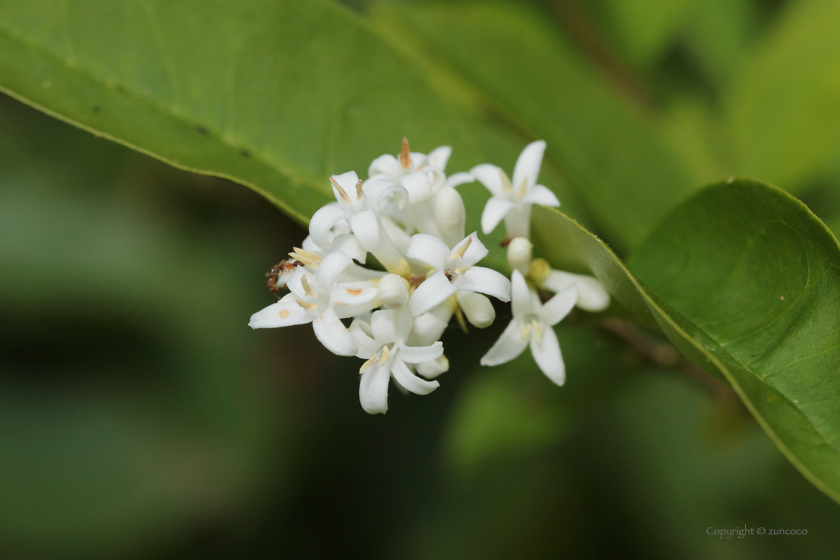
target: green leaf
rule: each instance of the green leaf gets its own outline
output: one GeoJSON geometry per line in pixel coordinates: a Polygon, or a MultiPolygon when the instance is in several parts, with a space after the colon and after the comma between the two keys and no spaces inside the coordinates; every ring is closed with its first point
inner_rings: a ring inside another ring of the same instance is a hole
{"type": "Polygon", "coordinates": [[[376,13],[378,25],[409,44],[415,41],[425,48],[430,59],[457,78],[487,112],[510,123],[530,137],[548,141],[548,158],[556,162],[577,194],[581,197],[598,227],[621,249],[636,247],[663,216],[692,190],[695,182],[646,116],[617,94],[614,86],[593,70],[546,16],[522,3],[510,4],[470,2],[413,7],[382,6],[376,13]]]}
{"type": "Polygon", "coordinates": [[[354,168],[364,175],[371,160],[380,154],[398,152],[400,139],[407,135],[417,150],[428,151],[445,142],[455,146],[455,156],[466,155],[471,166],[481,162],[473,140],[421,73],[368,29],[348,10],[324,1],[245,0],[233,3],[210,3],[197,0],[79,3],[59,1],[27,3],[0,0],[0,89],[67,121],[191,171],[228,178],[254,188],[303,223],[322,204],[332,199],[327,176],[354,168]]]}
{"type": "Polygon", "coordinates": [[[784,185],[793,192],[820,178],[835,167],[840,146],[840,38],[836,24],[840,17],[840,3],[830,0],[814,0],[790,5],[785,17],[746,63],[728,101],[728,110],[742,160],[741,173],[784,185]]]}
{"type": "Polygon", "coordinates": [[[616,298],[641,320],[654,320],[676,347],[699,367],[730,384],[779,448],[810,481],[836,501],[840,501],[840,380],[837,374],[840,354],[840,253],[836,239],[802,203],[776,188],[746,179],[707,187],[668,216],[630,261],[631,273],[602,241],[556,210],[540,209],[534,213],[534,240],[559,267],[568,261],[568,249],[559,252],[556,247],[577,247],[574,257],[585,262],[616,298]]]}

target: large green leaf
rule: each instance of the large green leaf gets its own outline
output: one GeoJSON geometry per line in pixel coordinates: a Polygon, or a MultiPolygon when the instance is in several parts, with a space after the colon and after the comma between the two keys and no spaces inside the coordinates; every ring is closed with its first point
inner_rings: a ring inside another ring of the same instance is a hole
{"type": "Polygon", "coordinates": [[[0,0],[0,88],[54,115],[187,169],[228,178],[253,187],[302,221],[331,197],[326,177],[355,167],[362,175],[374,156],[397,151],[403,135],[425,152],[445,142],[471,154],[470,165],[477,164],[474,144],[423,76],[344,8],[321,1],[250,0],[237,2],[171,1],[77,2],[59,0],[31,3],[0,0]]]}
{"type": "Polygon", "coordinates": [[[402,42],[421,44],[437,67],[445,67],[447,76],[455,76],[487,110],[532,136],[548,141],[548,156],[557,163],[586,205],[599,228],[621,249],[636,247],[664,215],[693,189],[695,182],[646,116],[615,92],[615,87],[592,69],[550,20],[524,3],[507,4],[467,2],[414,7],[383,6],[377,11],[380,27],[400,37],[402,42]]]}
{"type": "Polygon", "coordinates": [[[742,160],[741,172],[779,184],[794,192],[815,179],[821,179],[836,166],[840,139],[840,36],[837,32],[837,23],[840,18],[840,3],[832,0],[810,0],[791,4],[786,15],[747,61],[733,88],[727,107],[742,160]]]}
{"type": "Polygon", "coordinates": [[[564,263],[563,253],[575,246],[576,258],[585,261],[619,301],[641,320],[653,319],[681,352],[705,371],[729,383],[784,454],[822,491],[840,502],[840,334],[840,249],[835,238],[803,204],[775,187],[744,179],[710,186],[679,207],[661,224],[630,261],[631,273],[600,240],[557,211],[544,209],[535,212],[534,234],[537,245],[559,265],[564,263]]]}

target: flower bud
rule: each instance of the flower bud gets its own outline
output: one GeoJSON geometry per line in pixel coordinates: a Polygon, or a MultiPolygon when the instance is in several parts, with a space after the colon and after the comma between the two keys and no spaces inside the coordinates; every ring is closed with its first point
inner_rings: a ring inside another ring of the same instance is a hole
{"type": "Polygon", "coordinates": [[[433,379],[446,372],[449,370],[449,361],[445,355],[442,355],[435,360],[421,363],[416,365],[416,372],[427,379],[433,379]]]}
{"type": "Polygon", "coordinates": [[[435,197],[434,202],[434,210],[435,220],[444,242],[451,248],[465,237],[465,226],[466,218],[464,202],[460,194],[453,188],[442,188],[435,197]]]}
{"type": "Polygon", "coordinates": [[[487,296],[474,292],[462,292],[458,294],[458,301],[461,309],[469,322],[474,326],[478,328],[486,328],[492,324],[495,318],[495,311],[492,304],[487,296]]]}
{"type": "Polygon", "coordinates": [[[507,258],[511,268],[518,270],[522,274],[526,276],[528,275],[531,264],[532,250],[533,246],[527,238],[523,237],[515,237],[510,242],[507,249],[507,258]]]}
{"type": "Polygon", "coordinates": [[[404,306],[408,302],[409,296],[407,283],[402,277],[395,274],[388,274],[379,280],[378,289],[378,297],[384,307],[391,309],[398,309],[404,306]]]}
{"type": "Polygon", "coordinates": [[[528,274],[535,283],[540,284],[546,279],[547,279],[552,272],[551,266],[549,264],[544,258],[539,258],[532,261],[529,268],[528,274]]]}

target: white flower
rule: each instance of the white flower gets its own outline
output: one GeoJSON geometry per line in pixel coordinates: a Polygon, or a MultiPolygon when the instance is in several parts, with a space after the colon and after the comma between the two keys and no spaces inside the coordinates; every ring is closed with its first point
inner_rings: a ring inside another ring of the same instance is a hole
{"type": "Polygon", "coordinates": [[[399,385],[408,391],[422,395],[430,393],[440,385],[437,381],[427,381],[415,375],[407,364],[429,364],[430,371],[440,370],[442,366],[439,360],[443,354],[443,346],[440,340],[431,345],[422,347],[412,347],[406,345],[413,323],[413,317],[406,306],[401,310],[382,310],[374,312],[369,323],[355,319],[350,328],[350,332],[358,347],[357,356],[367,360],[360,368],[361,379],[359,393],[361,405],[366,412],[374,414],[387,412],[388,385],[392,375],[399,385]]]}
{"type": "Polygon", "coordinates": [[[409,266],[394,246],[380,221],[378,208],[389,195],[405,195],[405,189],[390,181],[382,180],[371,183],[364,188],[356,173],[352,172],[330,177],[333,189],[337,202],[326,205],[317,211],[311,219],[309,228],[312,241],[319,247],[326,249],[334,243],[333,229],[343,222],[349,225],[351,231],[362,247],[373,254],[391,273],[406,274],[409,266]]]}
{"type": "Polygon", "coordinates": [[[571,273],[554,269],[542,257],[531,261],[529,268],[529,278],[541,288],[557,293],[564,291],[572,287],[576,289],[578,296],[576,306],[586,311],[597,312],[605,310],[610,305],[610,295],[595,277],[571,273]]]}
{"type": "Polygon", "coordinates": [[[484,164],[474,167],[471,172],[492,194],[484,209],[481,220],[482,230],[486,235],[494,230],[501,220],[505,219],[508,238],[519,237],[529,237],[529,230],[531,209],[534,204],[538,204],[555,207],[561,205],[554,193],[544,186],[536,184],[546,144],[543,140],[528,144],[520,155],[515,165],[512,184],[502,169],[494,165],[484,164]]]}
{"type": "Polygon", "coordinates": [[[305,261],[306,266],[296,268],[288,280],[287,287],[292,291],[279,301],[252,315],[249,325],[253,328],[271,328],[312,323],[316,337],[330,351],[338,355],[353,356],[359,349],[340,319],[355,316],[378,307],[377,289],[373,281],[347,278],[350,282],[338,283],[343,273],[353,262],[346,254],[339,252],[330,253],[324,259],[302,250],[290,254],[294,258],[305,261]]]}
{"type": "Polygon", "coordinates": [[[480,361],[481,365],[491,366],[509,362],[521,354],[529,344],[535,361],[542,371],[557,385],[562,385],[565,381],[565,369],[557,337],[552,327],[565,317],[574,306],[577,299],[577,290],[573,287],[559,293],[544,304],[540,303],[538,295],[528,287],[526,280],[518,270],[514,270],[512,278],[512,303],[513,319],[501,336],[480,361]]]}
{"type": "MultiPolygon", "coordinates": [[[[398,157],[386,154],[375,159],[369,169],[369,179],[363,184],[366,189],[368,184],[386,179],[405,188],[408,196],[408,203],[400,209],[392,204],[386,214],[406,227],[409,233],[415,230],[448,240],[449,231],[442,231],[437,221],[435,200],[440,192],[457,185],[475,180],[473,176],[467,173],[458,173],[447,179],[445,175],[445,168],[452,151],[449,146],[440,146],[427,155],[410,151],[407,139],[403,138],[402,148],[398,157]]],[[[463,238],[463,231],[459,236],[450,242],[454,243],[463,238]]],[[[452,198],[450,192],[448,198],[452,198]]],[[[447,206],[451,203],[447,200],[447,206]]]]}
{"type": "Polygon", "coordinates": [[[406,257],[427,266],[430,270],[426,278],[416,289],[408,302],[414,316],[419,316],[438,306],[457,293],[459,301],[468,294],[474,292],[490,295],[504,302],[510,301],[510,282],[505,276],[488,268],[473,266],[488,254],[488,250],[478,239],[475,231],[452,250],[440,239],[426,234],[417,234],[412,237],[406,257]]]}

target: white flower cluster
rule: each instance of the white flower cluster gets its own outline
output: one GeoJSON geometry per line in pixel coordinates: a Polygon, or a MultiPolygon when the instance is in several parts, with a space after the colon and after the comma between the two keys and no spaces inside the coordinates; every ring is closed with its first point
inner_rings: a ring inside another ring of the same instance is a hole
{"type": "Polygon", "coordinates": [[[492,366],[512,360],[529,346],[540,369],[559,386],[565,381],[565,371],[557,338],[552,328],[575,306],[594,312],[606,308],[610,298],[595,278],[552,270],[544,259],[531,259],[531,244],[528,239],[531,208],[535,204],[560,205],[552,191],[536,183],[546,143],[539,141],[528,145],[518,159],[511,182],[503,170],[490,164],[478,165],[468,173],[444,174],[451,147],[439,147],[428,154],[412,153],[405,138],[399,156],[384,155],[372,161],[365,182],[353,171],[329,178],[336,201],[319,209],[311,218],[308,238],[268,275],[271,291],[290,290],[279,301],[252,315],[249,325],[253,328],[269,328],[312,323],[316,337],[331,353],[361,358],[360,400],[364,410],[371,414],[387,412],[388,389],[391,378],[402,388],[416,394],[428,394],[440,385],[435,379],[450,368],[440,338],[454,315],[463,327],[466,320],[479,329],[491,325],[495,318],[494,308],[487,295],[512,304],[513,320],[480,363],[492,366]],[[492,193],[481,218],[483,233],[488,234],[504,219],[508,235],[508,260],[513,270],[512,280],[491,269],[475,265],[489,253],[475,232],[465,236],[465,207],[456,185],[478,180],[492,193]],[[369,253],[383,266],[385,271],[364,268],[369,253]],[[543,305],[537,288],[557,293],[543,305]]]}

